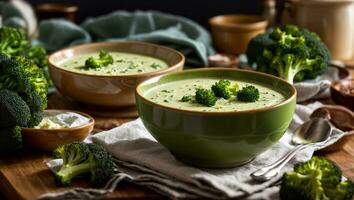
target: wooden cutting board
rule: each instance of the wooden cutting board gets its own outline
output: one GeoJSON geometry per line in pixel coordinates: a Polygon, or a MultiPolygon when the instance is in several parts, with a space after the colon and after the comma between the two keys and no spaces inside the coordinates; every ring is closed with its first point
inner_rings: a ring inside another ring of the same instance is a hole
{"type": "MultiPolygon", "coordinates": [[[[72,187],[58,187],[54,182],[54,178],[52,174],[45,165],[45,161],[51,160],[51,153],[40,152],[29,149],[25,149],[22,151],[8,156],[0,155],[0,190],[6,198],[15,200],[22,199],[34,199],[40,195],[49,192],[57,192],[67,190],[76,187],[89,187],[88,181],[74,181],[72,187]]],[[[118,186],[115,192],[109,195],[106,199],[163,199],[163,197],[149,189],[129,183],[123,183],[118,186]]],[[[136,119],[134,118],[113,118],[95,117],[96,124],[93,132],[95,133],[115,127],[127,122],[136,119]]],[[[49,103],[48,108],[53,109],[68,109],[68,104],[64,102],[61,96],[56,93],[49,97],[49,103]]]]}
{"type": "MultiPolygon", "coordinates": [[[[45,165],[45,161],[50,160],[51,156],[50,153],[37,152],[30,149],[24,149],[24,150],[15,154],[6,156],[0,154],[0,190],[6,198],[15,200],[22,199],[33,199],[44,193],[51,192],[57,192],[67,190],[76,187],[90,187],[85,181],[74,181],[72,187],[58,187],[54,182],[54,177],[45,165]]],[[[165,198],[161,196],[149,189],[126,182],[118,185],[116,191],[108,196],[107,199],[162,199],[165,198]]],[[[354,137],[351,137],[351,140],[342,150],[329,153],[321,153],[325,156],[338,163],[341,168],[343,169],[344,175],[354,180],[354,137]]],[[[94,132],[110,129],[128,121],[135,119],[133,118],[108,118],[96,117],[96,124],[94,132]]],[[[58,94],[55,94],[49,97],[49,108],[66,108],[66,105],[58,94]]]]}

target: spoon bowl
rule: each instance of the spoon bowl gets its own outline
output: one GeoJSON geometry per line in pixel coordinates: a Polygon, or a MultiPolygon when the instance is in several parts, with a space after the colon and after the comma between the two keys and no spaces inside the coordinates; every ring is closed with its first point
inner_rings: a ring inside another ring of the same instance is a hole
{"type": "Polygon", "coordinates": [[[331,133],[331,126],[328,120],[323,118],[312,118],[296,129],[292,138],[292,143],[296,145],[305,144],[315,143],[322,142],[329,138],[329,137],[331,133]]]}
{"type": "Polygon", "coordinates": [[[253,179],[257,181],[266,181],[271,179],[277,176],[285,165],[285,164],[289,162],[292,157],[296,155],[296,153],[310,146],[315,146],[320,145],[324,143],[328,140],[331,133],[332,129],[331,125],[328,119],[320,118],[313,118],[308,121],[295,130],[292,140],[293,143],[298,145],[295,147],[284,156],[275,162],[250,174],[253,179]]]}

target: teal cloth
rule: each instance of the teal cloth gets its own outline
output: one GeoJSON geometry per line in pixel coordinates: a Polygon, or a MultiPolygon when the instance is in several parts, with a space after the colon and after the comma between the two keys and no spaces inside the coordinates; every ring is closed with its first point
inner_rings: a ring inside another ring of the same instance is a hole
{"type": "Polygon", "coordinates": [[[2,18],[2,25],[7,26],[15,27],[16,28],[20,28],[25,30],[27,25],[22,14],[21,13],[14,5],[9,2],[0,2],[0,14],[2,18]]]}
{"type": "Polygon", "coordinates": [[[109,14],[95,18],[90,18],[85,21],[79,26],[65,20],[57,19],[44,21],[40,24],[39,31],[39,41],[47,50],[52,51],[72,45],[81,43],[85,43],[97,41],[116,40],[132,40],[149,42],[168,46],[182,52],[186,57],[186,63],[190,66],[208,66],[207,56],[214,53],[211,43],[211,39],[207,30],[195,22],[184,17],[164,13],[156,11],[141,11],[129,12],[120,10],[109,14]]]}
{"type": "Polygon", "coordinates": [[[39,28],[39,37],[37,42],[47,50],[47,51],[52,52],[61,49],[65,47],[84,43],[88,43],[92,41],[90,36],[88,32],[87,32],[79,26],[69,21],[62,19],[51,19],[49,20],[45,20],[40,23],[39,28]]]}

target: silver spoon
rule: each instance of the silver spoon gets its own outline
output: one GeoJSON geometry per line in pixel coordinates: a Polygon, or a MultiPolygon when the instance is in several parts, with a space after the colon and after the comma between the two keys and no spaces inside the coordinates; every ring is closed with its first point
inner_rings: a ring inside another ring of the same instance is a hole
{"type": "Polygon", "coordinates": [[[292,140],[292,144],[293,143],[298,145],[284,156],[277,161],[272,164],[260,169],[256,170],[255,172],[251,173],[251,177],[255,180],[260,181],[266,181],[271,179],[279,174],[281,170],[285,165],[297,152],[302,150],[309,146],[315,146],[320,145],[324,143],[328,140],[330,135],[332,131],[332,128],[328,120],[323,118],[313,118],[308,121],[295,130],[292,140]]]}

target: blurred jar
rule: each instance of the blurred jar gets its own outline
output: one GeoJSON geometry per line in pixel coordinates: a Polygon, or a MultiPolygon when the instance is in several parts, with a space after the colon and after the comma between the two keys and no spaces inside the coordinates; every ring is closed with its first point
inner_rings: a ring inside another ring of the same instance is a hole
{"type": "Polygon", "coordinates": [[[317,33],[328,47],[332,55],[332,59],[337,60],[347,60],[353,58],[354,52],[354,0],[287,0],[285,3],[285,8],[282,17],[282,24],[286,24],[291,23],[308,29],[317,33]]]}
{"type": "Polygon", "coordinates": [[[40,4],[36,6],[36,10],[38,19],[41,20],[55,18],[63,18],[69,20],[73,22],[75,21],[77,12],[79,8],[77,5],[68,3],[43,3],[45,4],[40,4]]]}

